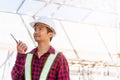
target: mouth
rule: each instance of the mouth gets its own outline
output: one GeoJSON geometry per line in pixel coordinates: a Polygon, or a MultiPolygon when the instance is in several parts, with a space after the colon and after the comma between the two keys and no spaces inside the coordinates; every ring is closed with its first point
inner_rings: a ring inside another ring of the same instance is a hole
{"type": "Polygon", "coordinates": [[[40,37],[40,35],[34,35],[35,40],[36,39],[40,37]]]}
{"type": "Polygon", "coordinates": [[[34,35],[34,37],[40,37],[40,35],[36,35],[38,34],[34,35]]]}
{"type": "Polygon", "coordinates": [[[39,36],[33,36],[36,37],[41,37],[39,36]]]}

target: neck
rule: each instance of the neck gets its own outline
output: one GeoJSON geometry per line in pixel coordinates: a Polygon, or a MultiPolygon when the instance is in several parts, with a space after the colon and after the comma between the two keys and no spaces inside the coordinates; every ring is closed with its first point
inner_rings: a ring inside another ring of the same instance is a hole
{"type": "Polygon", "coordinates": [[[50,44],[48,43],[38,43],[38,55],[39,57],[48,51],[50,47],[50,44]]]}

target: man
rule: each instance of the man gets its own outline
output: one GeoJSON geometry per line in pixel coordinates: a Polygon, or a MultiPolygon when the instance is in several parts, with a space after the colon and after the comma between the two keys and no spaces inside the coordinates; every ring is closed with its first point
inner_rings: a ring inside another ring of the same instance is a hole
{"type": "Polygon", "coordinates": [[[46,17],[42,16],[44,17],[37,18],[39,19],[35,21],[30,23],[34,30],[34,38],[37,43],[38,43],[38,47],[34,48],[30,53],[25,54],[25,49],[27,48],[26,44],[20,41],[18,42],[17,47],[17,54],[16,61],[11,73],[12,79],[13,80],[70,80],[69,75],[69,70],[68,63],[66,59],[63,54],[64,53],[58,52],[50,45],[50,42],[55,34],[56,34],[55,30],[55,26],[53,21],[50,18],[46,17]],[[50,57],[51,56],[53,57],[50,57]]]}

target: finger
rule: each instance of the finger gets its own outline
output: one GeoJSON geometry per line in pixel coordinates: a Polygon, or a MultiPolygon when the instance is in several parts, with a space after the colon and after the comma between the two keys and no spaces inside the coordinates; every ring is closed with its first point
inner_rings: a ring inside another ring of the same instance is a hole
{"type": "Polygon", "coordinates": [[[24,44],[21,40],[18,44],[19,47],[21,47],[25,46],[25,42],[24,44]]]}
{"type": "Polygon", "coordinates": [[[18,46],[23,42],[21,41],[19,41],[17,45],[18,46]]]}
{"type": "Polygon", "coordinates": [[[20,41],[19,42],[17,46],[17,50],[19,51],[23,51],[22,52],[27,50],[27,45],[24,43],[20,41]]]}
{"type": "Polygon", "coordinates": [[[27,46],[24,44],[22,44],[21,47],[21,49],[25,49],[27,46]]]}

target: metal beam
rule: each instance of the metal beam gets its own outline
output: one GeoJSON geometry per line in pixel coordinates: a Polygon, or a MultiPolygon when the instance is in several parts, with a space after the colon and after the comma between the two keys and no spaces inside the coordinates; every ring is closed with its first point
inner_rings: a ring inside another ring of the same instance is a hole
{"type": "Polygon", "coordinates": [[[68,40],[69,41],[72,48],[77,58],[77,59],[81,59],[80,58],[75,48],[74,48],[73,44],[68,35],[65,29],[64,28],[63,24],[62,24],[60,20],[59,23],[61,26],[68,40]]]}

